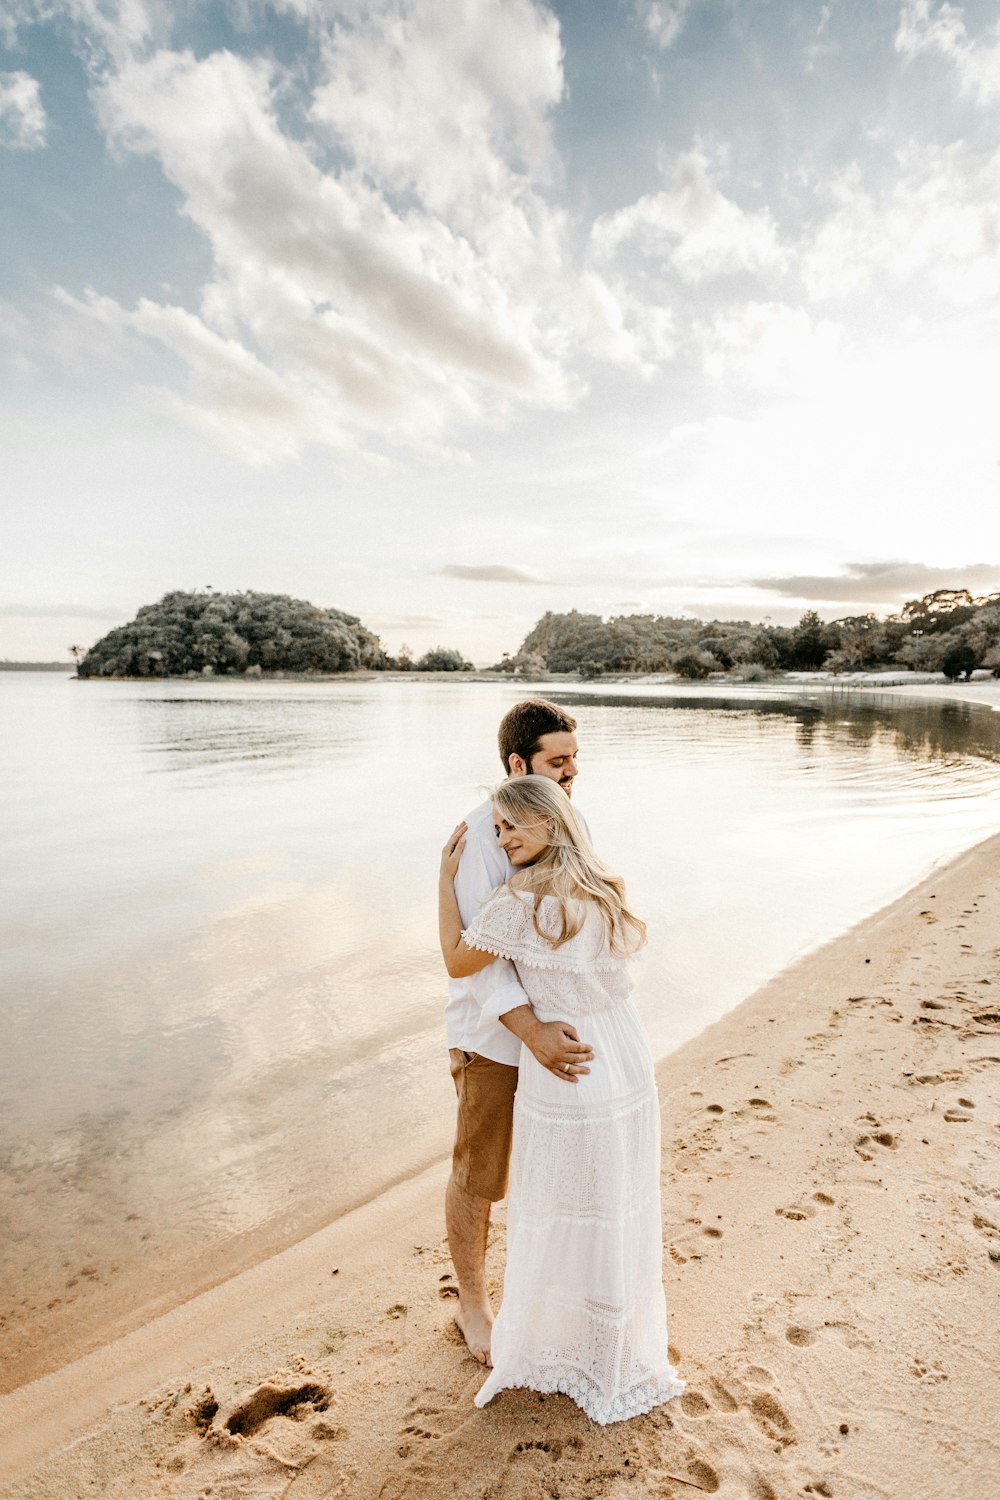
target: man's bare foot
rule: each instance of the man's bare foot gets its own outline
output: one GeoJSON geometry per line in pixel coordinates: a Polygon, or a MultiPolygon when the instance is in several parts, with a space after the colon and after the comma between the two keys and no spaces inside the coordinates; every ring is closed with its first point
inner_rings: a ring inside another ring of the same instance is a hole
{"type": "Polygon", "coordinates": [[[487,1367],[492,1367],[490,1352],[491,1333],[494,1319],[488,1303],[483,1307],[477,1306],[467,1307],[460,1299],[459,1306],[454,1315],[454,1320],[463,1336],[470,1351],[476,1360],[487,1367]]]}

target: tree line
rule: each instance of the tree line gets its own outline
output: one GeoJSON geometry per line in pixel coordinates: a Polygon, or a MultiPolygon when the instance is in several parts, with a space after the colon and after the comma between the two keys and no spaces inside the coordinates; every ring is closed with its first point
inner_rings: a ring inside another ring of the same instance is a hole
{"type": "MultiPolygon", "coordinates": [[[[822,670],[841,672],[898,667],[944,674],[953,680],[985,667],[1000,678],[1000,593],[976,599],[966,590],[939,590],[905,604],[899,613],[882,619],[871,613],[825,622],[808,610],[794,626],[649,615],[602,616],[575,611],[543,614],[513,655],[506,654],[491,670],[528,677],[544,673],[601,674],[671,672],[692,680],[723,672],[749,681],[781,671],[822,670]]],[[[139,610],[132,621],[109,632],[88,650],[72,647],[80,677],[152,677],[208,675],[325,674],[359,671],[471,671],[473,666],[455,649],[438,645],[416,660],[405,645],[395,657],[356,616],[284,595],[249,591],[226,594],[210,589],[172,592],[139,610]]]]}
{"type": "Polygon", "coordinates": [[[208,589],[191,592],[171,591],[156,603],[141,607],[132,621],[109,632],[87,651],[73,647],[79,677],[157,677],[195,675],[231,675],[260,676],[266,673],[341,673],[362,670],[470,671],[473,667],[457,651],[439,646],[414,662],[406,647],[398,658],[386,653],[379,638],[352,615],[284,595],[249,591],[227,594],[208,589]]]}
{"type": "Polygon", "coordinates": [[[815,611],[807,611],[794,627],[744,621],[703,621],[673,616],[629,615],[604,619],[597,614],[547,612],[535,625],[514,655],[505,655],[493,670],[527,676],[543,671],[575,672],[589,678],[609,673],[673,672],[693,680],[721,671],[750,681],[778,671],[819,670],[842,672],[896,667],[944,674],[953,680],[984,667],[1000,678],[1000,593],[976,599],[965,589],[941,589],[905,604],[899,613],[882,619],[871,613],[824,622],[815,611]]]}

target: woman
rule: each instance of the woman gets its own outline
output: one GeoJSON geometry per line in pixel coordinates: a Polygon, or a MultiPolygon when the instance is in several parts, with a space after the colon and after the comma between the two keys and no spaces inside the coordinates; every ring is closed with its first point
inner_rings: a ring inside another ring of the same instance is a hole
{"type": "Polygon", "coordinates": [[[568,1394],[599,1424],[625,1420],[666,1402],[685,1388],[668,1360],[659,1192],[660,1122],[652,1059],[638,1013],[631,1001],[627,959],[645,941],[645,926],[626,904],[624,884],[597,856],[567,795],[546,777],[531,775],[506,780],[493,795],[498,839],[515,871],[463,933],[452,884],[463,846],[461,824],[446,845],[442,860],[441,945],[449,975],[460,978],[502,958],[511,959],[539,1020],[569,1020],[595,1052],[588,1068],[578,1067],[571,1091],[522,1047],[514,1118],[503,1300],[491,1337],[492,1371],[474,1400],[482,1407],[500,1390],[513,1387],[568,1394]]]}

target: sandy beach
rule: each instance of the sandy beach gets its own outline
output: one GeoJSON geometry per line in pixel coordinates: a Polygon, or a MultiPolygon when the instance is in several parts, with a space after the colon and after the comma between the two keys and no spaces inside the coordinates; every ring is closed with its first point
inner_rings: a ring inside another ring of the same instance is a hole
{"type": "MultiPolygon", "coordinates": [[[[480,1413],[471,1403],[482,1377],[450,1322],[455,1290],[441,1225],[445,1162],[130,1335],[0,1399],[0,1471],[6,1500],[63,1500],[83,1496],[317,1500],[321,1497],[631,1497],[717,1494],[730,1500],[816,1496],[986,1500],[996,1495],[1000,1452],[995,1416],[1000,1274],[1000,837],[972,849],[898,901],[786,972],[661,1063],[665,1266],[672,1353],[688,1386],[683,1397],[632,1423],[598,1429],[566,1398],[507,1391],[480,1413]]],[[[493,1291],[499,1294],[503,1246],[502,1214],[492,1244],[493,1291]]]]}

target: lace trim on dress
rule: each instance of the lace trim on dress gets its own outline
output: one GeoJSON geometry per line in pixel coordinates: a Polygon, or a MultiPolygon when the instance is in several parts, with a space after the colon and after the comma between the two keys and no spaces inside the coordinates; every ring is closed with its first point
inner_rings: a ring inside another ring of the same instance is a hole
{"type": "Polygon", "coordinates": [[[501,944],[491,939],[483,938],[471,928],[462,931],[461,935],[467,946],[529,967],[575,973],[584,973],[596,970],[613,970],[625,965],[625,960],[611,955],[589,958],[559,957],[560,950],[553,950],[550,957],[525,945],[501,944]]]}
{"type": "MultiPolygon", "coordinates": [[[[624,968],[626,961],[623,956],[611,954],[604,939],[603,923],[597,913],[587,913],[581,930],[558,948],[553,948],[534,928],[532,901],[505,886],[493,893],[462,935],[466,945],[528,967],[578,973],[624,968]],[[601,926],[595,931],[594,918],[601,926]]],[[[554,898],[542,897],[543,904],[554,898]]]]}
{"type": "Polygon", "coordinates": [[[489,1395],[481,1401],[486,1386],[475,1398],[475,1405],[480,1406],[502,1389],[526,1388],[543,1393],[562,1393],[574,1400],[591,1420],[601,1425],[627,1420],[643,1414],[681,1394],[686,1389],[686,1382],[677,1377],[673,1367],[668,1365],[663,1373],[649,1376],[609,1400],[599,1385],[587,1371],[568,1362],[563,1361],[552,1365],[543,1373],[534,1364],[521,1371],[516,1369],[491,1388],[489,1395]]]}

